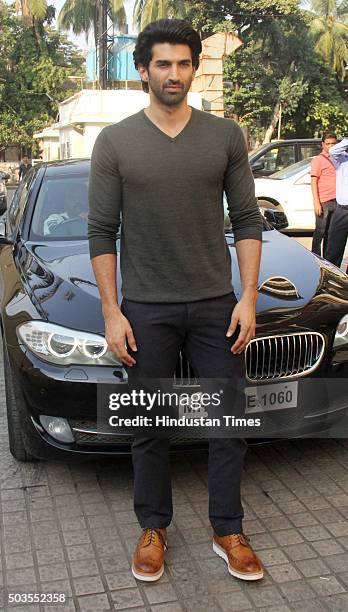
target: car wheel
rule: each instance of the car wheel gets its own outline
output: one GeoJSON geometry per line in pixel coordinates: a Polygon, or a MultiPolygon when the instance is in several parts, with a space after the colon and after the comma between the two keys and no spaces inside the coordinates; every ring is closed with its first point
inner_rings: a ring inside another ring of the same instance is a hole
{"type": "Polygon", "coordinates": [[[7,412],[9,443],[10,451],[14,458],[22,462],[28,462],[36,459],[26,450],[23,435],[22,424],[25,413],[24,399],[21,394],[18,382],[16,386],[16,378],[13,372],[10,362],[6,345],[3,339],[3,355],[4,367],[5,389],[7,412]]]}

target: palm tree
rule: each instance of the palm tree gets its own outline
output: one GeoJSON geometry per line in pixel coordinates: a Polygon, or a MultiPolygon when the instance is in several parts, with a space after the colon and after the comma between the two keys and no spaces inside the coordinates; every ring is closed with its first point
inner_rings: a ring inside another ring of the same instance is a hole
{"type": "Polygon", "coordinates": [[[47,10],[47,0],[16,0],[15,5],[17,14],[21,8],[22,17],[27,23],[32,24],[34,19],[41,20],[45,18],[47,10]]]}
{"type": "Polygon", "coordinates": [[[348,48],[347,44],[348,36],[348,0],[311,0],[311,7],[314,14],[310,26],[310,32],[315,41],[315,50],[321,55],[325,62],[333,68],[337,74],[339,79],[343,81],[346,75],[346,67],[348,64],[348,48]]]}
{"type": "MultiPolygon", "coordinates": [[[[72,29],[74,34],[78,35],[85,32],[87,40],[90,31],[93,30],[96,43],[98,36],[98,12],[100,9],[102,0],[66,0],[58,16],[58,24],[61,29],[66,30],[72,29]]],[[[122,29],[126,24],[126,14],[123,0],[105,0],[109,14],[114,24],[122,29]]]]}
{"type": "Polygon", "coordinates": [[[155,20],[163,18],[184,18],[186,14],[186,5],[185,0],[136,0],[135,3],[133,13],[133,23],[138,26],[139,30],[141,30],[149,23],[155,20]]]}

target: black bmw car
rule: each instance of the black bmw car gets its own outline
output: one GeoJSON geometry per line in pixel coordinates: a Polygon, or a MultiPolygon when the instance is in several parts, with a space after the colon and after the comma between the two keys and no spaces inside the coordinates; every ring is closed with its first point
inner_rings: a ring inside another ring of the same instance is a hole
{"type": "MultiPolygon", "coordinates": [[[[88,160],[71,160],[44,164],[30,170],[18,188],[8,209],[5,221],[0,222],[0,314],[10,449],[16,459],[26,461],[36,458],[66,459],[69,455],[88,459],[92,455],[105,456],[129,452],[132,436],[100,431],[97,425],[97,401],[99,385],[126,385],[128,373],[106,345],[100,298],[89,256],[87,236],[88,182],[90,164],[88,160]]],[[[249,343],[245,355],[247,380],[246,395],[246,412],[254,416],[268,414],[276,427],[267,435],[286,436],[315,435],[343,421],[348,412],[348,388],[346,381],[348,366],[348,277],[334,266],[312,254],[296,242],[278,232],[265,219],[263,237],[263,251],[260,275],[256,338],[249,343]]],[[[180,353],[172,381],[176,389],[197,389],[200,385],[184,355],[180,353]]],[[[226,230],[226,240],[231,252],[233,282],[236,295],[240,295],[240,282],[232,230],[226,230]]],[[[200,441],[183,437],[173,438],[172,448],[196,448],[200,441]]]]}

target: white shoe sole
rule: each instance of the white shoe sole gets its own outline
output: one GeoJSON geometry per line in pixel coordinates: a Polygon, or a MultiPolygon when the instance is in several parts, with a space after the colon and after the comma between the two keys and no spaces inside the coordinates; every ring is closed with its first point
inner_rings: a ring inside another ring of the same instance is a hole
{"type": "Polygon", "coordinates": [[[140,574],[137,573],[132,564],[132,573],[135,578],[139,580],[149,582],[156,581],[160,579],[164,572],[164,565],[161,569],[157,574],[150,575],[140,574]]]}
{"type": "Polygon", "coordinates": [[[263,578],[263,571],[252,574],[241,573],[231,568],[229,564],[228,557],[224,550],[213,540],[213,548],[214,552],[224,560],[227,564],[229,573],[235,577],[243,580],[250,581],[258,580],[263,578]]]}

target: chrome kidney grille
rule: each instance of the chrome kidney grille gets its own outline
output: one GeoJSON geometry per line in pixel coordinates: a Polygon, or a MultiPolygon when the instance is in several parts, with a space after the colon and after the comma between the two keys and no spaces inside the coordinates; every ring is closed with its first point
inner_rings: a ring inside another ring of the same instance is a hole
{"type": "Polygon", "coordinates": [[[289,335],[273,336],[253,339],[248,345],[245,353],[246,365],[246,371],[248,379],[255,381],[268,380],[293,377],[306,375],[315,370],[319,365],[323,356],[325,348],[325,341],[323,335],[317,332],[300,332],[289,335]]]}

